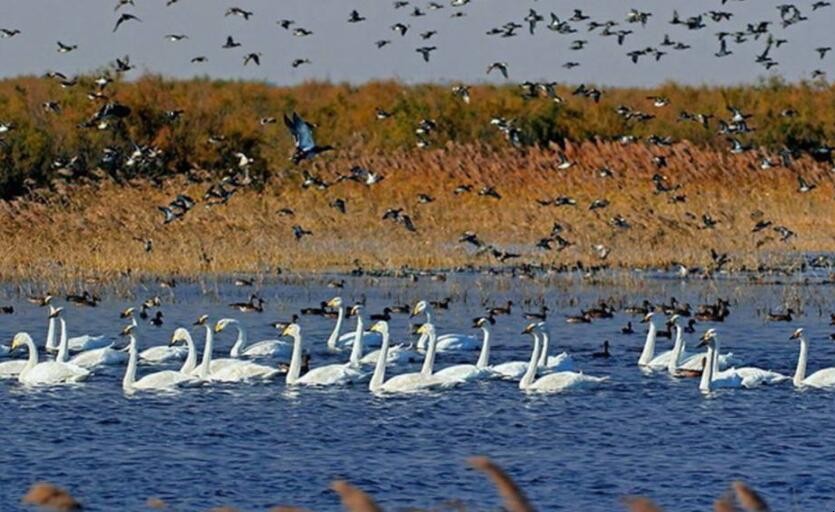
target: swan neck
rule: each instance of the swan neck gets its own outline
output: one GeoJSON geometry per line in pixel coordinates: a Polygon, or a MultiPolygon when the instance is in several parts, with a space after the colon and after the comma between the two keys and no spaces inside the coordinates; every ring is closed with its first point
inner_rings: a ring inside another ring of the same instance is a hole
{"type": "Polygon", "coordinates": [[[798,362],[795,374],[793,380],[793,384],[798,387],[802,386],[804,380],[806,376],[807,361],[808,355],[808,342],[804,336],[800,336],[800,350],[798,362]]]}
{"type": "Polygon", "coordinates": [[[436,348],[437,337],[434,329],[431,329],[428,335],[428,346],[421,372],[421,376],[428,377],[432,375],[433,371],[436,348]]]}
{"type": "Polygon", "coordinates": [[[210,372],[210,365],[212,357],[213,345],[213,334],[211,326],[205,324],[206,335],[203,355],[200,368],[199,377],[202,379],[207,379],[210,372]]]}
{"type": "Polygon", "coordinates": [[[356,327],[353,345],[349,360],[349,365],[353,368],[358,368],[360,365],[360,360],[362,356],[363,346],[362,346],[364,331],[364,325],[362,315],[357,313],[356,327]]]}
{"type": "Polygon", "coordinates": [[[483,325],[482,329],[484,334],[483,337],[483,341],[481,350],[480,355],[475,366],[480,369],[486,368],[489,366],[490,346],[490,342],[491,332],[489,328],[483,325]]]}
{"type": "Polygon", "coordinates": [[[653,320],[650,320],[649,327],[644,347],[638,362],[638,364],[643,366],[648,365],[654,356],[657,333],[657,328],[653,320]]]}
{"type": "Polygon", "coordinates": [[[298,380],[300,376],[302,359],[302,338],[300,333],[293,336],[293,349],[290,364],[286,378],[286,385],[294,385],[298,380]]]}
{"type": "Polygon", "coordinates": [[[337,341],[341,330],[344,317],[344,309],[341,305],[338,309],[337,320],[333,330],[327,342],[327,346],[329,350],[333,351],[337,351],[337,341]]]}
{"type": "Polygon", "coordinates": [[[135,382],[137,359],[137,344],[135,336],[131,334],[130,336],[129,353],[129,358],[126,372],[122,384],[123,390],[131,390],[135,382]]]}
{"type": "Polygon", "coordinates": [[[676,325],[676,337],[672,356],[668,364],[668,373],[675,373],[678,367],[681,365],[681,361],[684,349],[683,330],[681,326],[676,325]]]}
{"type": "Polygon", "coordinates": [[[426,348],[428,337],[427,333],[422,333],[417,342],[417,349],[421,351],[425,351],[427,347],[426,348]]]}
{"type": "Polygon", "coordinates": [[[185,339],[187,345],[188,351],[187,357],[183,365],[180,370],[181,373],[187,374],[192,372],[196,368],[197,362],[197,358],[195,345],[190,333],[187,332],[185,339]]]}
{"type": "Polygon", "coordinates": [[[28,356],[27,363],[24,368],[18,376],[21,377],[30,370],[37,366],[38,362],[38,354],[37,349],[34,343],[31,339],[24,340],[28,350],[28,356]]]}
{"type": "Polygon", "coordinates": [[[56,356],[56,361],[59,362],[65,363],[69,360],[68,351],[68,337],[66,327],[66,321],[62,318],[60,318],[61,329],[60,330],[60,340],[58,348],[58,353],[56,356]]]}
{"type": "Polygon", "coordinates": [[[702,376],[701,377],[699,389],[704,392],[710,392],[713,376],[714,346],[712,340],[708,345],[702,376]]]}
{"type": "Polygon", "coordinates": [[[538,361],[538,367],[545,367],[547,364],[547,356],[548,354],[550,337],[547,329],[544,329],[542,332],[541,350],[538,361]]]}
{"type": "Polygon", "coordinates": [[[372,376],[369,386],[369,390],[373,392],[377,391],[383,384],[385,377],[385,371],[388,357],[389,339],[389,333],[385,330],[382,334],[382,339],[381,346],[373,375],[372,376]]]}
{"type": "Polygon", "coordinates": [[[528,367],[519,384],[520,389],[527,389],[534,381],[536,376],[538,360],[540,356],[540,341],[537,333],[531,333],[534,339],[532,352],[528,367]]]}
{"type": "Polygon", "coordinates": [[[244,327],[235,321],[235,326],[237,330],[238,335],[235,343],[232,348],[230,352],[230,357],[237,358],[242,356],[248,342],[248,338],[247,333],[244,327]]]}
{"type": "Polygon", "coordinates": [[[53,317],[48,319],[48,329],[45,347],[47,351],[53,351],[57,348],[55,338],[55,318],[53,317]]]}

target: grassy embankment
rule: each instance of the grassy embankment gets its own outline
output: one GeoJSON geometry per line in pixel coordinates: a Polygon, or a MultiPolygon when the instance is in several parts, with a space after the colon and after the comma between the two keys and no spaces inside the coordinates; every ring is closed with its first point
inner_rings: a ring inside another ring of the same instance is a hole
{"type": "Polygon", "coordinates": [[[250,83],[180,82],[150,77],[113,86],[107,92],[134,110],[117,132],[76,127],[99,107],[86,98],[84,84],[65,90],[49,79],[25,78],[0,82],[1,121],[15,123],[0,150],[0,245],[0,278],[114,276],[130,271],[135,275],[194,275],[199,273],[272,272],[278,267],[309,271],[350,269],[358,259],[364,267],[489,265],[496,261],[456,243],[462,230],[475,230],[484,241],[523,255],[518,261],[549,264],[602,263],[593,246],[601,243],[611,251],[605,262],[616,266],[710,265],[709,248],[731,254],[730,267],[757,267],[800,252],[835,251],[835,187],[829,166],[802,155],[791,168],[758,169],[761,154],[774,154],[783,145],[820,145],[835,140],[835,90],[832,86],[771,84],[744,88],[688,88],[670,85],[654,90],[627,89],[606,91],[600,104],[559,91],[568,100],[564,106],[545,99],[523,100],[514,87],[473,87],[471,105],[464,104],[444,87],[375,83],[356,88],[316,83],[290,89],[250,83]],[[164,226],[158,209],[182,192],[196,198],[237,164],[236,150],[253,157],[254,184],[239,190],[226,205],[207,208],[201,203],[183,219],[164,226]],[[741,138],[763,150],[729,155],[725,138],[697,123],[676,121],[680,109],[727,117],[726,104],[738,105],[753,116],[749,123],[757,130],[741,138]],[[287,160],[292,144],[279,116],[294,109],[316,124],[319,139],[340,149],[294,169],[287,160]],[[107,145],[131,152],[130,140],[162,149],[161,165],[139,174],[126,170],[102,172],[96,162],[107,145]],[[371,187],[345,180],[323,191],[301,188],[301,168],[331,183],[357,164],[385,175],[385,180],[371,187]],[[488,122],[495,114],[515,119],[531,145],[523,150],[512,148],[488,122]],[[613,141],[623,133],[672,135],[674,146],[624,145],[613,141]],[[548,235],[554,221],[566,227],[561,236],[574,244],[562,251],[536,249],[534,243],[548,235]],[[421,118],[432,118],[439,123],[428,150],[415,149],[414,129],[421,118]],[[380,216],[388,207],[404,207],[418,228],[415,234],[380,216]],[[50,162],[83,154],[87,163],[70,177],[60,177],[50,162]],[[647,123],[626,122],[613,111],[620,103],[657,116],[647,123]],[[769,220],[798,234],[784,243],[771,226],[757,234],[750,231],[757,220],[769,220]],[[535,201],[560,195],[574,197],[578,206],[542,207],[535,201]],[[651,177],[658,171],[676,191],[657,195],[651,177]],[[576,165],[565,171],[555,167],[560,146],[576,165]],[[672,106],[656,110],[645,96],[667,95],[672,106]],[[475,192],[485,185],[494,186],[503,198],[480,197],[475,192]],[[315,234],[296,242],[291,227],[297,223],[315,234]],[[61,102],[61,113],[46,113],[40,105],[48,99],[61,102]],[[798,193],[797,174],[817,186],[809,193],[798,193]],[[615,214],[623,216],[632,227],[619,229],[608,223],[615,214]],[[327,206],[338,197],[347,201],[347,215],[327,206]],[[460,184],[473,184],[474,192],[455,196],[452,190],[460,184]],[[208,134],[225,134],[226,142],[220,146],[207,143],[208,134]],[[378,105],[395,115],[378,122],[373,113],[378,105]],[[606,198],[610,206],[590,212],[590,201],[606,198]],[[167,121],[165,110],[184,109],[179,121],[167,121]],[[669,166],[658,170],[650,158],[664,154],[669,166]],[[266,116],[278,116],[279,123],[263,126],[257,121],[266,116]],[[420,192],[436,198],[431,204],[417,204],[420,192]],[[606,165],[615,176],[601,178],[596,171],[606,165]],[[703,213],[719,222],[712,228],[704,227],[703,213]],[[293,208],[295,216],[278,216],[280,208],[293,208]],[[779,115],[787,107],[798,110],[793,118],[779,115]],[[145,252],[145,239],[153,239],[153,251],[145,252]],[[685,202],[670,202],[673,195],[686,195],[685,202]]]}

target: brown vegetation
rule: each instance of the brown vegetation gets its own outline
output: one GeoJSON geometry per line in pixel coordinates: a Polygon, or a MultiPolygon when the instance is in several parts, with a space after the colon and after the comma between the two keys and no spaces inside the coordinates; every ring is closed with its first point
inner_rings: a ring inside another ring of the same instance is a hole
{"type": "Polygon", "coordinates": [[[173,178],[160,188],[140,179],[124,185],[111,182],[69,188],[66,193],[38,203],[24,199],[0,203],[0,243],[10,249],[0,253],[0,271],[5,279],[52,276],[76,279],[94,276],[226,274],[236,272],[273,274],[278,268],[306,271],[350,270],[357,259],[364,268],[446,268],[497,263],[488,253],[480,255],[457,241],[464,230],[474,230],[485,242],[523,255],[518,261],[551,265],[582,263],[635,267],[662,267],[677,262],[690,266],[711,267],[710,249],[730,254],[729,268],[758,268],[807,251],[835,251],[835,206],[832,174],[804,157],[791,169],[758,170],[754,155],[735,156],[683,143],[665,149],[670,166],[662,171],[675,191],[657,194],[651,178],[658,170],[650,161],[653,151],[645,146],[587,142],[566,147],[565,154],[579,164],[564,172],[556,169],[554,148],[517,150],[453,145],[443,149],[353,155],[347,152],[313,165],[312,172],[330,183],[352,165],[361,165],[385,174],[385,181],[370,187],[347,180],[324,191],[302,188],[297,173],[274,177],[260,190],[244,189],[225,205],[208,208],[200,204],[183,219],[164,226],[156,206],[165,204],[182,192],[199,199],[207,186],[173,178]],[[536,240],[548,236],[555,221],[564,226],[562,237],[573,244],[562,250],[536,249],[536,240]],[[418,229],[414,233],[381,218],[386,208],[404,207],[418,229]],[[577,206],[541,206],[535,201],[561,195],[575,198],[577,206]],[[797,192],[797,173],[818,186],[809,193],[797,192]],[[315,234],[296,242],[290,228],[297,223],[315,234]],[[480,197],[476,192],[484,185],[494,185],[503,198],[480,197]],[[338,196],[347,202],[346,215],[328,206],[338,196]],[[609,224],[613,216],[622,215],[632,227],[622,228],[609,224]],[[607,208],[589,211],[589,204],[599,198],[611,202],[607,208]],[[459,184],[473,184],[472,192],[455,196],[452,190],[459,184]],[[782,242],[776,226],[784,226],[797,234],[782,242]],[[773,225],[755,234],[751,229],[760,220],[773,221],[773,225]],[[595,169],[608,164],[615,176],[600,178],[595,169]],[[611,251],[604,261],[592,247],[600,243],[611,251]],[[430,194],[436,201],[425,205],[417,203],[418,193],[430,194]],[[717,222],[713,227],[704,226],[704,213],[717,222]],[[281,208],[292,208],[294,216],[279,216],[281,208]],[[144,251],[146,239],[154,241],[151,252],[144,251]],[[670,201],[676,195],[687,197],[683,203],[670,201]]]}
{"type": "Polygon", "coordinates": [[[366,268],[438,268],[523,263],[560,266],[577,264],[631,267],[715,266],[710,250],[730,255],[726,268],[754,268],[790,262],[800,253],[835,251],[835,207],[831,167],[800,155],[791,166],[760,170],[758,159],[785,144],[803,148],[833,140],[835,87],[818,84],[786,85],[775,83],[736,88],[697,88],[668,85],[655,90],[625,89],[607,91],[599,105],[559,88],[564,106],[544,98],[524,100],[514,87],[477,86],[470,106],[460,101],[445,87],[373,83],[358,87],[313,83],[293,88],[199,80],[180,82],[148,77],[106,89],[111,98],[131,106],[132,114],[120,126],[104,131],[76,127],[99,108],[83,94],[92,85],[87,77],[66,91],[51,79],[23,78],[0,82],[0,100],[6,121],[15,125],[0,145],[0,235],[0,279],[60,277],[64,282],[94,277],[224,274],[235,272],[273,274],[277,269],[346,271],[358,264],[366,268]],[[158,208],[182,192],[200,200],[209,185],[238,166],[235,150],[253,157],[251,185],[241,188],[227,204],[209,208],[202,202],[182,220],[164,225],[158,208]],[[676,121],[678,109],[725,116],[728,103],[750,111],[756,131],[742,138],[762,148],[738,156],[728,153],[725,139],[697,123],[676,121]],[[340,149],[300,168],[290,166],[291,140],[279,118],[294,109],[316,124],[319,139],[340,149]],[[160,165],[138,172],[125,169],[102,171],[96,161],[108,145],[130,154],[133,141],[161,149],[160,165]],[[511,116],[532,144],[522,149],[510,146],[489,122],[491,115],[511,116]],[[477,232],[482,241],[521,257],[500,262],[487,251],[479,253],[457,242],[465,229],[477,232]],[[677,142],[670,146],[612,142],[622,133],[671,135],[677,142]],[[433,118],[439,123],[428,150],[416,150],[414,128],[421,118],[433,118]],[[353,181],[336,182],[355,165],[385,175],[385,180],[370,187],[353,181]],[[634,124],[613,113],[619,103],[657,115],[651,122],[634,124]],[[389,208],[403,208],[416,226],[416,233],[380,217],[389,208]],[[536,248],[537,241],[550,236],[554,222],[561,224],[566,247],[536,248]],[[59,174],[52,161],[80,155],[83,162],[68,176],[59,174]],[[332,185],[326,190],[301,187],[303,168],[332,185]],[[573,198],[577,206],[541,206],[536,202],[561,195],[573,198]],[[656,110],[646,98],[650,93],[668,96],[673,106],[656,110]],[[46,113],[39,105],[48,100],[61,101],[61,113],[46,113]],[[295,224],[314,233],[297,242],[291,232],[295,224]],[[577,164],[566,170],[556,168],[560,152],[577,164]],[[373,112],[378,105],[395,116],[378,122],[373,112]],[[206,142],[209,134],[223,134],[227,141],[219,146],[206,142]],[[816,187],[808,193],[798,192],[798,176],[816,187]],[[168,121],[165,110],[184,109],[181,119],[168,121]],[[477,194],[486,186],[493,186],[502,199],[477,194]],[[330,206],[337,197],[346,201],[345,215],[330,206]],[[669,192],[659,192],[652,178],[657,173],[669,192]],[[600,198],[609,202],[605,208],[590,210],[589,205],[600,198]],[[472,192],[455,195],[454,187],[471,184],[472,192]],[[430,194],[435,202],[418,204],[417,194],[430,194]],[[260,125],[263,116],[278,116],[279,123],[260,125]],[[751,231],[759,220],[772,223],[757,233],[751,231]],[[652,163],[655,156],[666,156],[666,168],[652,163]],[[779,115],[787,107],[798,111],[792,118],[779,115]],[[611,177],[600,176],[603,166],[613,171],[611,177]],[[279,215],[283,208],[293,209],[293,216],[279,215]],[[615,225],[614,218],[625,220],[629,227],[615,225]]]}
{"type": "MultiPolygon", "coordinates": [[[[471,466],[487,475],[502,497],[504,509],[508,512],[532,512],[537,509],[530,503],[522,490],[504,470],[487,457],[474,457],[469,460],[471,466]]],[[[769,508],[764,499],[755,491],[742,482],[737,481],[732,483],[728,492],[715,502],[714,509],[718,512],[734,512],[738,510],[737,505],[745,512],[768,512],[769,508]]],[[[65,491],[50,484],[40,483],[34,485],[23,499],[24,504],[38,505],[61,511],[78,509],[81,505],[65,491]],[[52,499],[56,494],[61,496],[60,506],[52,499]],[[72,503],[69,507],[64,503],[72,503]]],[[[379,512],[383,510],[367,493],[345,481],[337,480],[331,483],[331,489],[339,495],[344,509],[349,512],[379,512]]],[[[662,508],[646,497],[632,496],[623,499],[624,507],[631,512],[662,512],[662,508]]],[[[276,512],[302,512],[303,509],[287,506],[270,509],[276,512]]],[[[147,501],[150,508],[162,509],[167,505],[160,500],[147,501]]],[[[211,508],[210,512],[235,512],[235,508],[228,507],[211,508]]],[[[411,508],[417,512],[422,509],[411,508]]],[[[458,510],[465,510],[462,506],[458,510]]]]}

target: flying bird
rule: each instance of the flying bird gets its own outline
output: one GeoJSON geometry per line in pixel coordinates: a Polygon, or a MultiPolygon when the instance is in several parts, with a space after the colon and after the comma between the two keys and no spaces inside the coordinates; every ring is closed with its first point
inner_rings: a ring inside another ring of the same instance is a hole
{"type": "Polygon", "coordinates": [[[333,146],[318,146],[315,142],[313,132],[313,127],[299,116],[296,112],[293,112],[292,117],[284,116],[284,122],[293,137],[295,144],[295,151],[291,159],[294,164],[297,164],[304,160],[311,159],[319,154],[333,149],[333,146]]]}

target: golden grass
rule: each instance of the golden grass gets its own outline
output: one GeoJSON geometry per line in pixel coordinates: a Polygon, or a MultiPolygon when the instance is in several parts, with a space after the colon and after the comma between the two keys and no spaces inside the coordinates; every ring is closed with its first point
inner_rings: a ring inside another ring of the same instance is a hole
{"type": "Polygon", "coordinates": [[[565,171],[556,170],[556,148],[520,150],[475,145],[449,145],[442,149],[363,153],[342,152],[312,164],[310,171],[331,184],[354,164],[385,174],[384,181],[371,187],[347,180],[324,191],[301,188],[300,170],[289,170],[273,176],[261,190],[242,189],[225,205],[208,208],[201,203],[182,220],[164,226],[156,206],[166,204],[181,192],[200,199],[209,183],[194,184],[173,176],[158,188],[141,179],[122,185],[107,180],[96,185],[66,186],[62,194],[50,194],[38,203],[24,198],[0,203],[0,245],[0,278],[8,280],[54,277],[68,281],[95,278],[218,275],[240,272],[271,275],[280,268],[301,271],[344,271],[353,268],[355,259],[365,268],[389,269],[406,266],[424,269],[497,264],[489,254],[480,255],[457,241],[463,231],[474,230],[485,242],[523,255],[518,261],[544,265],[607,264],[618,267],[663,267],[673,263],[710,268],[710,249],[729,253],[731,269],[790,264],[798,253],[835,251],[835,185],[832,172],[804,157],[792,169],[778,168],[760,172],[756,154],[734,155],[684,143],[661,149],[638,145],[587,142],[567,145],[564,153],[578,164],[565,171]],[[574,244],[562,251],[535,249],[534,243],[549,234],[554,221],[566,227],[562,236],[574,244]],[[380,217],[390,207],[403,207],[417,226],[416,234],[380,217]],[[798,234],[784,243],[772,228],[752,234],[755,219],[770,220],[798,234]],[[541,207],[535,200],[564,195],[577,199],[577,206],[541,207]],[[669,184],[679,188],[673,193],[656,194],[651,178],[657,171],[665,175],[669,184]],[[487,185],[495,186],[503,199],[477,196],[476,191],[487,185]],[[809,193],[797,192],[797,174],[818,186],[809,193]],[[315,233],[297,242],[290,231],[295,223],[315,233]],[[669,166],[659,171],[649,159],[659,152],[668,156],[669,166]],[[632,225],[629,229],[612,227],[609,220],[620,214],[632,225]],[[336,197],[347,200],[347,215],[328,206],[336,197]],[[609,207],[591,212],[588,206],[594,199],[609,199],[609,207]],[[473,184],[474,192],[455,196],[451,191],[459,184],[473,184]],[[592,246],[603,243],[611,252],[604,262],[592,246]],[[706,213],[719,222],[713,229],[705,228],[700,217],[706,213]],[[425,205],[417,204],[417,194],[427,193],[437,200],[425,205]],[[605,165],[615,171],[612,178],[599,177],[596,170],[605,165]],[[670,202],[672,194],[686,194],[685,203],[670,202]],[[296,215],[282,218],[277,211],[291,207],[296,215]],[[153,250],[145,253],[143,240],[153,239],[153,250]]]}
{"type": "MultiPolygon", "coordinates": [[[[469,465],[485,474],[491,481],[503,499],[503,510],[510,512],[532,512],[537,509],[529,501],[523,491],[503,469],[487,457],[470,457],[469,465]]],[[[81,504],[66,491],[47,483],[37,483],[24,495],[23,504],[36,505],[60,512],[81,509],[81,504]]],[[[734,498],[744,512],[768,512],[769,508],[764,499],[755,491],[743,482],[735,481],[730,486],[731,492],[727,492],[715,502],[714,510],[718,512],[733,512],[737,510],[734,498]]],[[[379,506],[371,496],[362,490],[343,480],[334,480],[330,487],[340,498],[343,508],[348,512],[382,512],[383,508],[379,506]]],[[[622,500],[624,507],[631,512],[663,512],[662,508],[649,498],[640,496],[628,496],[622,500]]],[[[147,507],[154,509],[166,509],[168,504],[153,497],[146,502],[147,507]]],[[[304,509],[288,506],[271,507],[271,512],[303,512],[304,509]]],[[[235,508],[225,506],[212,509],[208,512],[236,512],[235,508]]],[[[467,509],[459,504],[454,508],[462,511],[467,509]]],[[[423,509],[409,508],[417,512],[423,509]]]]}

